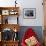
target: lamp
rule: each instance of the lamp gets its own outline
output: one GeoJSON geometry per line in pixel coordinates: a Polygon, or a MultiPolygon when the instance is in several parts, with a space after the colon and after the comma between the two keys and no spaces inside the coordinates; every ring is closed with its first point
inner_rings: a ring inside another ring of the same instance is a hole
{"type": "Polygon", "coordinates": [[[15,0],[15,8],[17,3],[16,1],[18,0],[15,0]]]}

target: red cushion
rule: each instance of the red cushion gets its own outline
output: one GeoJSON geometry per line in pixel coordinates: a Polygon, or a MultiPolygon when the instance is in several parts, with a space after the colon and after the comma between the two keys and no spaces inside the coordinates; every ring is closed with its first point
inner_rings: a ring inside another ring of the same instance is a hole
{"type": "Polygon", "coordinates": [[[36,33],[31,29],[33,28],[31,28],[27,29],[27,31],[25,33],[24,37],[22,39],[21,45],[24,46],[26,46],[25,39],[29,39],[27,38],[34,36],[36,37],[36,33]]]}

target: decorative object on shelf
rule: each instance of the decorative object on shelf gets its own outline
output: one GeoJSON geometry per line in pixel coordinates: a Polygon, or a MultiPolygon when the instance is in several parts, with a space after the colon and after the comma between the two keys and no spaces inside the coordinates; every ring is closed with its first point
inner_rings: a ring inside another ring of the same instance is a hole
{"type": "Polygon", "coordinates": [[[2,10],[2,15],[9,15],[9,10],[2,10]]]}
{"type": "Polygon", "coordinates": [[[15,10],[10,10],[9,14],[12,15],[17,15],[18,12],[15,10]]]}
{"type": "Polygon", "coordinates": [[[26,19],[35,19],[36,17],[36,8],[24,8],[23,11],[23,15],[25,16],[22,16],[26,19]]]}

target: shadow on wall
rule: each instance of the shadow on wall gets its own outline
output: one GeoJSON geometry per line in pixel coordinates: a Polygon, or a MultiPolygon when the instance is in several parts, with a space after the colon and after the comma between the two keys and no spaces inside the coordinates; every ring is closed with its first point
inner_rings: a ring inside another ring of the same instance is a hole
{"type": "Polygon", "coordinates": [[[41,43],[43,43],[43,33],[42,26],[31,26],[33,27],[29,26],[21,26],[19,33],[19,37],[20,43],[22,39],[24,35],[24,34],[28,28],[32,28],[34,31],[35,32],[36,32],[38,38],[41,43]]]}

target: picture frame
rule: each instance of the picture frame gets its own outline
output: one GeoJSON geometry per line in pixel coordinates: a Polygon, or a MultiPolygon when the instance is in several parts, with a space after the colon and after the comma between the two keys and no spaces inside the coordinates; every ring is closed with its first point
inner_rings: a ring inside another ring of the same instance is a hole
{"type": "Polygon", "coordinates": [[[23,11],[23,15],[24,19],[35,19],[36,17],[36,8],[24,8],[23,11]]]}
{"type": "Polygon", "coordinates": [[[9,10],[2,10],[2,15],[9,15],[9,10]]]}

